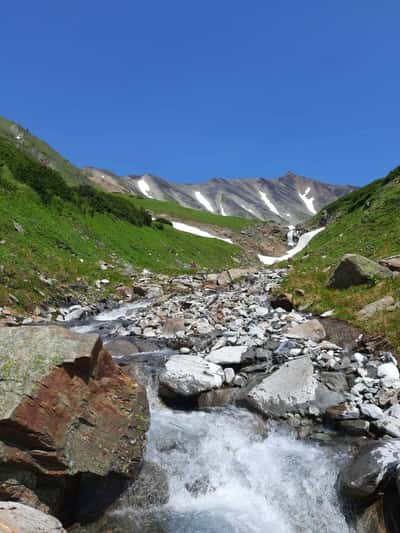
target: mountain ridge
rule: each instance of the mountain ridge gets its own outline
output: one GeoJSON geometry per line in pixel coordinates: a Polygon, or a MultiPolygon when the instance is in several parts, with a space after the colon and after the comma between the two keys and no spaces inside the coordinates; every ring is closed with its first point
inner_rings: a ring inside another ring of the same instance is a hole
{"type": "Polygon", "coordinates": [[[185,207],[207,211],[225,216],[232,216],[277,222],[286,225],[297,224],[316,214],[323,207],[355,189],[352,185],[337,185],[324,183],[312,178],[297,175],[290,171],[283,176],[272,178],[259,177],[253,178],[228,178],[214,177],[199,183],[175,183],[151,174],[118,176],[110,171],[105,171],[92,167],[83,167],[83,171],[89,180],[110,191],[132,194],[156,200],[174,201],[185,207]]]}

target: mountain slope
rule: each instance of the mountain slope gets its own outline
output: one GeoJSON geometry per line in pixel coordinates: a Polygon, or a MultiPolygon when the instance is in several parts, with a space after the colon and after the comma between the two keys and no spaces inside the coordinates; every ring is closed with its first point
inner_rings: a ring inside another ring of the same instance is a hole
{"type": "Polygon", "coordinates": [[[219,240],[199,237],[178,231],[166,224],[152,223],[149,215],[123,198],[98,191],[89,187],[68,187],[57,172],[40,164],[16,148],[10,141],[0,139],[0,306],[17,305],[21,308],[30,309],[43,302],[56,302],[67,294],[85,291],[89,299],[98,299],[103,295],[95,286],[95,281],[107,277],[110,283],[103,286],[104,292],[113,292],[116,284],[129,282],[129,272],[132,268],[140,270],[145,267],[157,272],[176,272],[187,271],[194,262],[200,268],[218,270],[237,265],[235,258],[240,254],[240,248],[219,240]],[[102,261],[112,264],[113,268],[104,273],[99,265],[102,261]]]}
{"type": "Polygon", "coordinates": [[[207,211],[211,213],[223,215],[274,221],[287,225],[302,222],[319,211],[322,207],[354,189],[355,187],[324,184],[318,181],[296,175],[290,172],[278,179],[253,178],[239,179],[223,179],[217,178],[196,184],[176,184],[167,182],[161,178],[146,174],[142,176],[118,176],[107,171],[103,171],[87,166],[84,170],[87,177],[93,182],[107,190],[112,190],[116,192],[125,192],[151,199],[177,202],[181,206],[207,211]]]}
{"type": "Polygon", "coordinates": [[[337,317],[355,322],[370,331],[384,332],[399,349],[400,345],[400,309],[378,314],[366,322],[359,319],[357,313],[362,307],[386,295],[392,295],[396,301],[400,300],[400,277],[380,282],[373,286],[360,286],[342,290],[327,289],[326,283],[337,263],[345,253],[358,253],[375,260],[400,254],[400,166],[387,176],[351,193],[329,205],[310,222],[314,228],[328,222],[327,227],[310,243],[305,252],[292,261],[293,268],[286,284],[289,291],[301,287],[305,292],[304,299],[299,298],[298,304],[310,305],[317,313],[334,309],[337,317]]]}
{"type": "Polygon", "coordinates": [[[0,137],[5,138],[14,144],[17,148],[33,158],[42,164],[50,168],[59,172],[68,183],[72,185],[83,184],[88,182],[83,171],[75,166],[63,157],[45,142],[34,135],[28,130],[17,124],[4,118],[0,117],[0,137]]]}

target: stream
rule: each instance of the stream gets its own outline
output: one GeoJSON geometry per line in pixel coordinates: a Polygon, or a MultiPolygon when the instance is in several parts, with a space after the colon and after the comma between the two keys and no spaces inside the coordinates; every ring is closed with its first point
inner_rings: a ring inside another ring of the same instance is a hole
{"type": "MultiPolygon", "coordinates": [[[[297,439],[289,431],[276,426],[266,429],[265,422],[258,416],[244,409],[234,407],[214,408],[207,411],[180,411],[167,408],[158,398],[156,388],[149,383],[148,390],[151,413],[151,425],[148,436],[146,460],[162,467],[167,473],[170,497],[166,505],[151,510],[152,526],[140,528],[141,533],[163,532],[168,533],[351,533],[342,511],[334,488],[340,466],[346,461],[346,453],[335,448],[297,439]]],[[[99,315],[88,323],[72,328],[81,332],[96,331],[106,338],[110,329],[136,311],[138,304],[131,304],[99,315]]],[[[138,510],[127,508],[122,511],[128,524],[132,521],[132,532],[140,531],[133,525],[137,522],[138,510]]],[[[150,358],[159,356],[156,351],[150,358]]]]}

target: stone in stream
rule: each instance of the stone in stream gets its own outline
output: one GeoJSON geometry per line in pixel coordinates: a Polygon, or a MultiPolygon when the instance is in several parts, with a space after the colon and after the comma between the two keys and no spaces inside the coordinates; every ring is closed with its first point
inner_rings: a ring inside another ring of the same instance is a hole
{"type": "Polygon", "coordinates": [[[102,485],[95,498],[96,507],[90,510],[94,515],[110,504],[127,479],[135,477],[143,459],[148,423],[148,408],[145,388],[124,374],[114,363],[97,335],[81,335],[57,326],[40,327],[0,328],[0,392],[2,399],[0,406],[0,476],[3,481],[17,479],[21,486],[33,491],[41,502],[49,507],[50,511],[67,523],[72,515],[84,517],[87,502],[84,496],[97,485],[102,485]]]}
{"type": "Polygon", "coordinates": [[[324,328],[320,322],[316,319],[312,319],[305,322],[292,326],[286,333],[287,337],[294,339],[307,339],[311,340],[315,342],[320,342],[326,337],[326,333],[324,328]]]}
{"type": "Polygon", "coordinates": [[[271,375],[264,379],[257,385],[252,388],[243,399],[246,404],[260,412],[266,416],[282,416],[290,412],[295,412],[304,408],[315,399],[318,383],[313,375],[313,366],[310,357],[302,357],[297,359],[287,362],[271,375]]]}
{"type": "Polygon", "coordinates": [[[244,346],[225,346],[221,348],[212,351],[207,355],[205,359],[210,362],[223,366],[228,365],[236,365],[241,363],[243,354],[248,350],[248,346],[242,345],[244,346]]]}
{"type": "Polygon", "coordinates": [[[0,502],[0,531],[6,533],[67,533],[60,522],[55,517],[51,516],[29,506],[14,502],[0,502]]]}
{"type": "Polygon", "coordinates": [[[377,494],[380,488],[385,482],[395,471],[400,461],[400,439],[392,439],[390,440],[383,440],[365,445],[360,451],[358,455],[341,472],[338,479],[338,488],[342,496],[347,497],[356,502],[369,501],[371,497],[377,494]]]}
{"type": "Polygon", "coordinates": [[[371,283],[378,279],[388,278],[392,276],[392,272],[384,266],[359,254],[345,254],[337,266],[328,283],[328,287],[338,289],[345,289],[355,285],[371,283]]]}
{"type": "Polygon", "coordinates": [[[223,385],[225,377],[222,367],[213,363],[206,361],[201,357],[190,355],[173,355],[169,359],[159,377],[160,385],[159,392],[162,398],[167,398],[183,396],[184,397],[197,396],[201,393],[209,390],[219,388],[223,385]]]}

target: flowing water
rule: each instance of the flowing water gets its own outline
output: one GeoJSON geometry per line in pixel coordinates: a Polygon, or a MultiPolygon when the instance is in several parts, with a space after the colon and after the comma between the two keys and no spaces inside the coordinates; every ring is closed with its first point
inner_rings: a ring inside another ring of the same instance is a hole
{"type": "MultiPolygon", "coordinates": [[[[296,439],[293,435],[278,428],[266,430],[265,424],[257,415],[236,407],[187,412],[169,409],[160,402],[154,386],[148,385],[151,411],[151,427],[148,435],[147,460],[160,466],[167,472],[170,496],[167,505],[150,511],[158,526],[140,528],[141,533],[165,532],[170,533],[351,533],[342,513],[335,489],[335,483],[340,465],[344,462],[345,456],[329,447],[296,439]]],[[[132,310],[128,305],[121,309],[101,314],[100,320],[114,324],[132,310]]],[[[138,510],[124,509],[125,519],[132,515],[132,524],[137,520],[138,510]]],[[[96,328],[96,321],[84,327],[88,330],[96,328]]],[[[139,531],[132,525],[132,531],[139,531]]]]}

